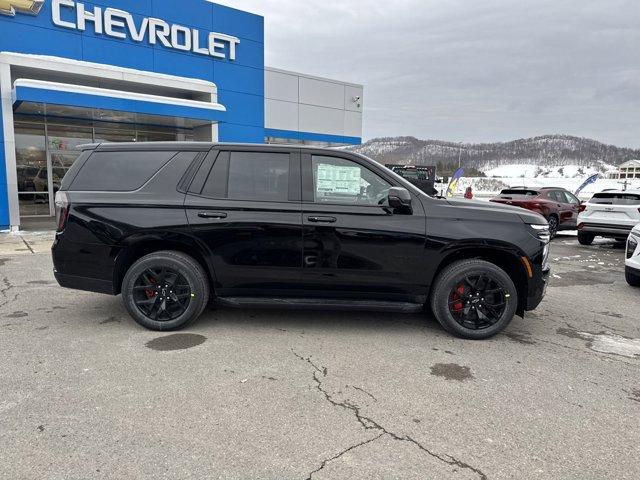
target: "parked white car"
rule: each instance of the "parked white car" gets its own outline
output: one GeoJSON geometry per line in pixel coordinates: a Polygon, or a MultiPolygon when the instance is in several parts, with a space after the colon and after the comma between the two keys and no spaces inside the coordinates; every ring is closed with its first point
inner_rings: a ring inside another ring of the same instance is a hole
{"type": "Polygon", "coordinates": [[[640,287],[640,224],[638,224],[632,231],[628,238],[626,248],[625,275],[628,284],[635,287],[640,287]]]}
{"type": "Polygon", "coordinates": [[[625,191],[613,190],[595,194],[589,201],[581,205],[578,217],[578,239],[580,244],[589,246],[597,235],[622,241],[626,240],[633,227],[640,222],[640,191],[625,191]]]}

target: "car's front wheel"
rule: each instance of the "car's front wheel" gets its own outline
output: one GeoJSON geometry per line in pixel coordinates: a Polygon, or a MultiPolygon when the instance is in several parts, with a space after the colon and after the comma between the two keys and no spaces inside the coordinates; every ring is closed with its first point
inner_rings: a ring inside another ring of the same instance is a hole
{"type": "Polygon", "coordinates": [[[432,289],[431,300],[432,311],[445,330],[459,337],[470,339],[486,339],[502,331],[513,320],[518,304],[518,293],[513,281],[503,269],[487,261],[473,259],[460,261],[447,266],[439,275],[432,289]]]}
{"type": "Polygon", "coordinates": [[[136,261],[127,271],[122,284],[122,298],[128,312],[136,322],[148,329],[162,331],[181,329],[199,317],[206,306],[209,298],[209,285],[206,273],[198,262],[188,255],[174,251],[159,251],[145,256],[136,261]]]}

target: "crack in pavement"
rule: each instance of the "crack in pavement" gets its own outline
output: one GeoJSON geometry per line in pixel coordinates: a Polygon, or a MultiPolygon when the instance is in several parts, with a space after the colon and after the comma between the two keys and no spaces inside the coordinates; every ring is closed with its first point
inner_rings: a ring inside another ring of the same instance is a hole
{"type": "Polygon", "coordinates": [[[338,458],[348,452],[361,446],[372,442],[386,435],[397,441],[411,443],[425,453],[433,458],[449,465],[472,471],[482,480],[487,480],[488,476],[479,469],[468,464],[448,454],[440,454],[432,451],[408,435],[401,436],[394,432],[387,429],[375,420],[363,414],[359,406],[346,400],[342,401],[337,401],[333,397],[323,386],[321,378],[327,376],[327,367],[320,367],[313,362],[310,357],[305,357],[297,353],[292,349],[293,354],[299,359],[305,361],[314,367],[313,380],[316,385],[317,390],[321,392],[327,401],[332,405],[352,412],[355,416],[357,420],[365,430],[376,430],[381,432],[379,436],[349,447],[338,454],[328,459],[323,460],[319,468],[310,473],[306,480],[310,480],[313,474],[321,470],[330,462],[338,458]],[[317,376],[322,373],[322,377],[317,376]]]}
{"type": "Polygon", "coordinates": [[[330,458],[323,460],[320,466],[315,470],[310,473],[306,480],[312,480],[312,476],[316,473],[324,469],[327,464],[339,458],[343,455],[362,446],[374,442],[386,434],[383,432],[377,436],[370,439],[351,446],[342,451],[330,458]]]}
{"type": "Polygon", "coordinates": [[[2,279],[2,283],[4,286],[0,290],[0,295],[5,298],[4,302],[0,303],[0,307],[4,307],[11,302],[16,300],[20,294],[16,294],[13,299],[14,300],[9,300],[8,295],[9,291],[15,287],[9,280],[7,276],[2,279]]]}

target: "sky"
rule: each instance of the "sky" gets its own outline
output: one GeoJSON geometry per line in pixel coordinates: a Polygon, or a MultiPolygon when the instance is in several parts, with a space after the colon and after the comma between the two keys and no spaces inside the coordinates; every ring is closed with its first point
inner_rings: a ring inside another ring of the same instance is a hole
{"type": "Polygon", "coordinates": [[[264,15],[265,21],[266,65],[364,85],[364,140],[380,136],[412,135],[424,139],[436,139],[460,142],[490,142],[557,133],[587,137],[619,146],[640,148],[640,2],[633,0],[393,0],[375,2],[368,0],[217,0],[222,4],[264,15]]]}

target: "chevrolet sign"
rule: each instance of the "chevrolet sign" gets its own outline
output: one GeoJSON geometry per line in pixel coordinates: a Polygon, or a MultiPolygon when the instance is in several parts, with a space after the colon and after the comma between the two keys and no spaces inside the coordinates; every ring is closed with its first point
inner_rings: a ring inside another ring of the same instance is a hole
{"type": "MultiPolygon", "coordinates": [[[[234,36],[211,32],[204,35],[197,29],[169,23],[159,18],[146,18],[136,21],[131,13],[110,7],[88,6],[73,0],[52,0],[52,22],[59,27],[82,31],[86,31],[90,23],[94,33],[118,39],[130,39],[136,42],[146,41],[152,45],[159,44],[167,48],[183,51],[188,51],[221,59],[236,60],[236,52],[241,40],[234,36]]],[[[0,14],[15,16],[16,12],[38,15],[45,0],[0,0],[0,14]]]]}
{"type": "Polygon", "coordinates": [[[37,15],[40,11],[44,3],[44,0],[0,0],[0,14],[11,16],[15,16],[16,12],[25,13],[33,15],[37,15]]]}

